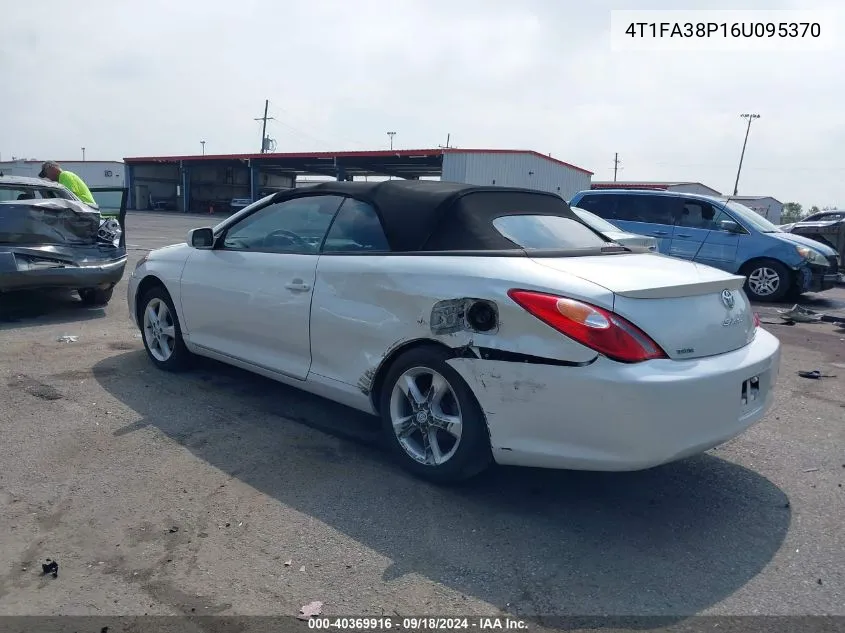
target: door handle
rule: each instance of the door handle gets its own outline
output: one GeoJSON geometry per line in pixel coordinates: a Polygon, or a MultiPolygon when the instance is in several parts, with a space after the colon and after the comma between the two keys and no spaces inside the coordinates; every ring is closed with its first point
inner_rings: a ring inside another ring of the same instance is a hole
{"type": "Polygon", "coordinates": [[[652,235],[657,236],[663,236],[668,235],[668,232],[664,231],[654,231],[653,230],[652,235]]]}
{"type": "Polygon", "coordinates": [[[285,285],[285,288],[294,291],[306,291],[310,290],[311,286],[300,279],[296,279],[291,282],[285,285]]]}
{"type": "Polygon", "coordinates": [[[677,237],[685,238],[689,238],[692,236],[688,234],[678,234],[677,237]]]}

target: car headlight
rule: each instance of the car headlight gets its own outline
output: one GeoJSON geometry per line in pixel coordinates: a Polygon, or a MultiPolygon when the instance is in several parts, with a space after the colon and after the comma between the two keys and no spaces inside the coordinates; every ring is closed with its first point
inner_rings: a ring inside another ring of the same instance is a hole
{"type": "Polygon", "coordinates": [[[804,246],[797,246],[796,249],[799,255],[807,261],[812,264],[827,266],[829,263],[826,257],[818,251],[812,248],[804,246]]]}

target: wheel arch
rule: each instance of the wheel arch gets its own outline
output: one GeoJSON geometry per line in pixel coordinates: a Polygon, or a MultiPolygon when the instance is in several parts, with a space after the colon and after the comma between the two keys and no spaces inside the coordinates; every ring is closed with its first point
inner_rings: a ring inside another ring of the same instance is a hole
{"type": "Polygon", "coordinates": [[[775,257],[767,256],[756,256],[745,261],[739,268],[739,271],[746,276],[754,265],[766,262],[776,262],[794,273],[795,267],[775,257]]]}
{"type": "Polygon", "coordinates": [[[380,413],[380,399],[381,392],[384,387],[384,382],[394,362],[402,355],[410,350],[428,347],[444,350],[456,356],[460,353],[458,351],[439,341],[428,338],[422,338],[407,341],[391,349],[385,356],[380,363],[374,373],[369,392],[369,398],[375,412],[380,413]]]}
{"type": "MultiPolygon", "coordinates": [[[[135,316],[139,325],[142,323],[143,307],[141,304],[141,300],[147,292],[149,292],[152,288],[160,286],[166,291],[173,302],[173,296],[166,284],[161,278],[153,274],[148,274],[139,283],[135,293],[135,316]]],[[[178,313],[177,307],[177,316],[181,317],[178,313]]]]}

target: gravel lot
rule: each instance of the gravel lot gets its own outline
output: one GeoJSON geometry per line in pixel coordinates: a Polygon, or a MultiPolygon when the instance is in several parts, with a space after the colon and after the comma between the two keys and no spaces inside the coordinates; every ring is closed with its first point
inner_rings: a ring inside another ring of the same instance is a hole
{"type": "MultiPolygon", "coordinates": [[[[24,293],[0,297],[0,505],[0,615],[113,614],[290,615],[317,599],[330,615],[513,614],[542,625],[541,615],[845,614],[845,332],[830,325],[766,325],[785,345],[775,408],[766,420],[732,442],[706,455],[642,473],[603,474],[497,469],[484,479],[456,489],[440,489],[405,476],[379,448],[372,419],[264,379],[208,361],[187,375],[172,376],[153,369],[127,315],[124,282],[106,310],[82,308],[71,295],[24,293]],[[41,576],[41,564],[49,557],[59,562],[59,577],[41,576]],[[795,374],[813,368],[839,377],[811,381],[795,374]],[[79,337],[74,343],[58,342],[62,334],[79,337]]],[[[128,217],[129,267],[147,249],[183,240],[187,229],[211,223],[207,217],[135,214],[128,217]]],[[[815,309],[845,309],[845,290],[804,297],[815,309]]],[[[772,307],[764,307],[763,319],[774,322],[772,307]]]]}

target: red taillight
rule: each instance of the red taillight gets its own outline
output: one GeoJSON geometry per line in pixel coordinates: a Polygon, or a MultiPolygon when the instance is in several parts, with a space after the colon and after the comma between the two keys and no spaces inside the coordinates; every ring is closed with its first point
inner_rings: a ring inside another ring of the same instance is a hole
{"type": "Polygon", "coordinates": [[[760,318],[759,313],[754,312],[753,314],[754,328],[756,329],[760,327],[761,326],[761,322],[760,318]]]}
{"type": "Polygon", "coordinates": [[[553,328],[582,344],[616,361],[629,363],[640,362],[652,359],[668,358],[665,352],[647,335],[638,328],[615,313],[586,303],[563,297],[548,294],[522,290],[510,290],[507,295],[531,314],[553,328]]]}

